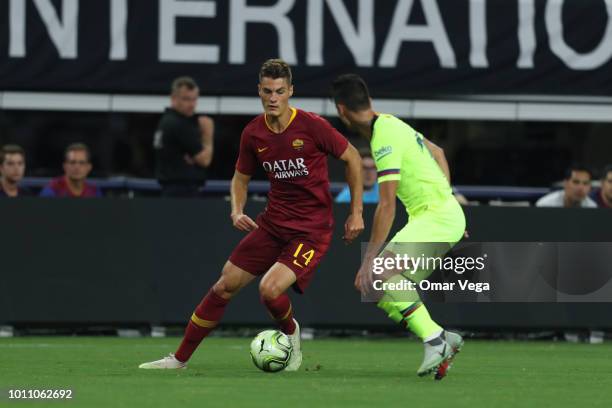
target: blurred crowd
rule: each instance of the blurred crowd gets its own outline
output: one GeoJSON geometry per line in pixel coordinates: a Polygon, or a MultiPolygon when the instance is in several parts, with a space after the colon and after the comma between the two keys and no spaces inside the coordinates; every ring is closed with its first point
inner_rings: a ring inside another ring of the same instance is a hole
{"type": "MultiPolygon", "coordinates": [[[[82,143],[74,143],[66,147],[62,164],[63,174],[50,180],[39,192],[21,185],[26,169],[26,153],[20,146],[13,144],[4,145],[0,151],[0,198],[11,198],[27,196],[84,198],[104,197],[104,193],[94,182],[87,180],[92,168],[90,148],[82,143]]],[[[560,189],[556,189],[537,200],[535,206],[540,207],[583,208],[612,208],[612,165],[606,166],[599,174],[599,180],[595,180],[593,172],[587,167],[582,165],[574,165],[566,170],[560,189]],[[599,187],[592,186],[598,181],[599,187]]],[[[161,195],[172,197],[195,197],[201,195],[200,189],[205,185],[205,173],[198,177],[185,179],[158,179],[161,187],[161,195]]],[[[378,203],[377,175],[374,161],[368,151],[361,149],[364,187],[364,203],[378,203]]],[[[176,153],[184,163],[185,168],[189,170],[189,166],[199,166],[188,153],[176,153]]],[[[336,194],[335,201],[340,203],[351,201],[348,186],[336,194]]],[[[469,199],[456,192],[457,200],[464,205],[470,205],[469,199]]]]}

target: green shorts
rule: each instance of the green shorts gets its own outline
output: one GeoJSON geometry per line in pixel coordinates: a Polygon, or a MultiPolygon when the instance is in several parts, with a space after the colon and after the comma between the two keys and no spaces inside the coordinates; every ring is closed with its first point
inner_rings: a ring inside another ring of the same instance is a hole
{"type": "MultiPolygon", "coordinates": [[[[407,255],[414,258],[444,258],[445,254],[461,239],[465,231],[466,222],[463,210],[454,197],[433,205],[429,205],[422,210],[410,216],[408,224],[396,234],[382,252],[382,256],[407,255]]],[[[418,282],[428,277],[436,268],[428,263],[427,267],[416,268],[409,272],[403,271],[392,277],[389,281],[396,282],[407,279],[413,282],[418,282]]],[[[412,300],[413,294],[404,293],[401,295],[395,294],[394,298],[398,300],[412,300]]]]}
{"type": "Polygon", "coordinates": [[[394,235],[390,243],[404,243],[410,242],[415,243],[430,242],[449,243],[452,247],[461,239],[464,233],[466,225],[465,216],[461,207],[454,197],[450,197],[449,199],[426,207],[415,214],[410,216],[407,225],[394,235]]]}

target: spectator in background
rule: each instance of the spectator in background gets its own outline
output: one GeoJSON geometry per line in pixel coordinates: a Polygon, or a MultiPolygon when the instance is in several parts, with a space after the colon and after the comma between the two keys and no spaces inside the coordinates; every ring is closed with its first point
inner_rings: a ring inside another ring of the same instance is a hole
{"type": "MultiPolygon", "coordinates": [[[[379,199],[379,187],[377,181],[377,172],[375,163],[369,151],[359,150],[362,157],[362,167],[363,189],[364,189],[363,196],[363,203],[378,203],[379,199]]],[[[349,186],[347,184],[335,198],[335,202],[342,203],[350,203],[351,199],[349,186]]]]}
{"type": "Polygon", "coordinates": [[[26,188],[19,186],[19,182],[23,179],[25,171],[25,152],[19,145],[5,145],[0,151],[0,198],[11,198],[31,195],[31,191],[26,188]]]}
{"type": "Polygon", "coordinates": [[[160,121],[154,137],[153,146],[156,153],[156,176],[162,188],[162,195],[169,197],[194,197],[199,195],[199,191],[206,181],[206,168],[210,165],[213,155],[214,121],[209,117],[196,115],[195,111],[199,95],[199,88],[193,79],[189,77],[179,77],[173,81],[171,88],[171,107],[166,109],[160,121]]]}
{"type": "Polygon", "coordinates": [[[588,197],[591,187],[591,179],[592,175],[590,170],[583,166],[575,165],[567,169],[563,183],[563,190],[555,191],[548,194],[540,198],[536,203],[536,207],[590,208],[597,208],[596,203],[588,197]]]}
{"type": "Polygon", "coordinates": [[[591,197],[596,203],[600,208],[612,208],[612,165],[607,165],[602,172],[601,187],[595,190],[591,196],[591,197]]]}
{"type": "Polygon", "coordinates": [[[40,194],[41,197],[68,197],[81,198],[102,197],[100,189],[96,186],[86,181],[87,178],[92,169],[90,151],[86,145],[81,143],[76,143],[68,146],[65,152],[64,165],[64,176],[53,179],[48,185],[44,187],[40,194]]]}

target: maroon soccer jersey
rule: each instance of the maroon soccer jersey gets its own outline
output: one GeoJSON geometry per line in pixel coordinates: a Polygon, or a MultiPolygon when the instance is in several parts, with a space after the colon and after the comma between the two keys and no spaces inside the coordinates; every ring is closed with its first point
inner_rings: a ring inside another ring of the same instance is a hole
{"type": "Polygon", "coordinates": [[[258,219],[258,223],[270,228],[279,227],[295,231],[312,232],[330,230],[333,225],[332,210],[332,199],[330,194],[327,161],[328,153],[338,159],[348,147],[348,141],[324,119],[315,114],[292,108],[293,114],[288,126],[282,133],[277,134],[270,130],[263,114],[253,119],[242,132],[239,157],[235,168],[240,172],[251,176],[258,166],[262,166],[271,182],[267,207],[258,219]]]}

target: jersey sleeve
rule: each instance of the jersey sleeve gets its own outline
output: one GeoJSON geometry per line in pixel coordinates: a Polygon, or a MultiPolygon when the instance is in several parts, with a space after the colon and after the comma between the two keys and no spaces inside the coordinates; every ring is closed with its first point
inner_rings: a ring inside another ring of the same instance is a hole
{"type": "Polygon", "coordinates": [[[249,134],[246,129],[242,132],[239,151],[239,156],[235,166],[238,171],[243,174],[248,175],[252,175],[255,173],[257,166],[257,159],[251,144],[249,134]]]}
{"type": "Polygon", "coordinates": [[[403,152],[402,146],[393,139],[397,139],[392,132],[382,132],[376,134],[371,143],[372,154],[377,168],[378,182],[381,183],[385,181],[401,180],[401,167],[403,152]]]}
{"type": "Polygon", "coordinates": [[[319,148],[324,152],[331,155],[336,158],[339,158],[346,150],[349,143],[347,139],[331,125],[328,121],[321,117],[313,114],[314,118],[313,121],[315,125],[313,136],[319,148]]]}

